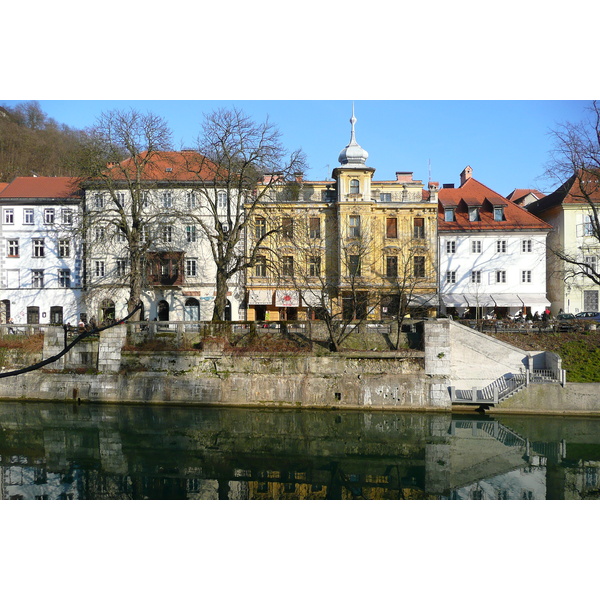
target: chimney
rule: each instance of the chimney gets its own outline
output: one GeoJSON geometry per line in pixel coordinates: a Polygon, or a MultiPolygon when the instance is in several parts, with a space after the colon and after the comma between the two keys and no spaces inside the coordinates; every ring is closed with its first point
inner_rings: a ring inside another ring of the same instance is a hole
{"type": "Polygon", "coordinates": [[[461,186],[465,184],[468,179],[472,178],[472,174],[473,170],[470,166],[465,167],[465,168],[460,175],[461,186]]]}
{"type": "Polygon", "coordinates": [[[429,197],[429,201],[433,203],[437,203],[438,201],[439,182],[429,182],[429,191],[430,195],[429,197]]]}
{"type": "Polygon", "coordinates": [[[410,182],[413,180],[412,177],[413,173],[411,172],[396,172],[396,181],[401,182],[410,182]]]}
{"type": "Polygon", "coordinates": [[[301,173],[294,173],[294,176],[296,183],[302,183],[303,181],[303,174],[301,173]]]}

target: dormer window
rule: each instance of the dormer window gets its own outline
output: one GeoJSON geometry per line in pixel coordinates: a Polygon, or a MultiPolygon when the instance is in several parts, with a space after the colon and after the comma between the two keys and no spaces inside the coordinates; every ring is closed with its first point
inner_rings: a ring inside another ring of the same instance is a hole
{"type": "Polygon", "coordinates": [[[444,221],[449,222],[453,222],[454,220],[454,215],[455,211],[454,208],[445,208],[444,211],[444,221]]]}
{"type": "Polygon", "coordinates": [[[468,209],[469,221],[471,222],[480,221],[479,208],[480,207],[469,207],[468,209]]]}
{"type": "Polygon", "coordinates": [[[359,194],[359,188],[360,190],[359,184],[359,180],[357,179],[352,179],[350,182],[350,194],[359,194]]]}
{"type": "Polygon", "coordinates": [[[503,221],[504,219],[504,207],[500,206],[494,206],[493,212],[494,216],[494,221],[503,221]]]}

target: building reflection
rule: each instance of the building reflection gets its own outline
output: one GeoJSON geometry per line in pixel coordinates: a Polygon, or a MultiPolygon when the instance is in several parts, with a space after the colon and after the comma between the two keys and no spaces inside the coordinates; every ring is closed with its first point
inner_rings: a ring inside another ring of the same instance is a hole
{"type": "Polygon", "coordinates": [[[0,498],[5,499],[317,499],[574,499],[599,497],[600,438],[597,420],[520,417],[494,418],[444,414],[339,411],[303,411],[255,409],[112,406],[9,402],[0,404],[0,498]]]}

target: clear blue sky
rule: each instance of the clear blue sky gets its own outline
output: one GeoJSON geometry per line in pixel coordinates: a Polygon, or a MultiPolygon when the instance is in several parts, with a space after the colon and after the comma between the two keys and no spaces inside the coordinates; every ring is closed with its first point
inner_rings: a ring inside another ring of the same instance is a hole
{"type": "MultiPolygon", "coordinates": [[[[394,179],[396,171],[413,171],[415,178],[427,182],[429,178],[440,183],[459,183],[459,174],[467,164],[473,168],[474,177],[500,194],[507,195],[515,188],[537,188],[545,192],[553,191],[553,183],[542,178],[552,144],[548,132],[560,122],[581,120],[588,102],[582,101],[526,100],[522,101],[406,100],[366,100],[355,102],[357,142],[369,152],[368,165],[376,168],[375,179],[394,179]]],[[[133,108],[158,114],[166,119],[172,129],[175,147],[193,147],[204,114],[220,106],[241,108],[256,120],[269,119],[277,124],[289,149],[302,148],[307,155],[310,168],[307,179],[326,179],[337,164],[339,152],[349,141],[352,104],[351,100],[209,101],[135,101],[51,100],[40,102],[43,110],[56,121],[78,128],[90,127],[103,110],[133,108]]],[[[0,100],[0,104],[15,106],[16,100],[4,102],[0,100]]]]}

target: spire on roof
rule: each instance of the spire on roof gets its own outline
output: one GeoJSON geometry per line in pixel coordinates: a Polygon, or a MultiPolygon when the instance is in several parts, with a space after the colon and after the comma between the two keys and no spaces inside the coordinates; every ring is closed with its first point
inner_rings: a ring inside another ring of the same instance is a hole
{"type": "Polygon", "coordinates": [[[356,141],[355,130],[355,124],[357,120],[354,113],[354,104],[353,102],[352,111],[352,116],[350,120],[351,126],[351,136],[349,144],[341,151],[338,159],[341,165],[352,168],[359,168],[365,166],[368,156],[368,152],[361,147],[356,141]]]}

